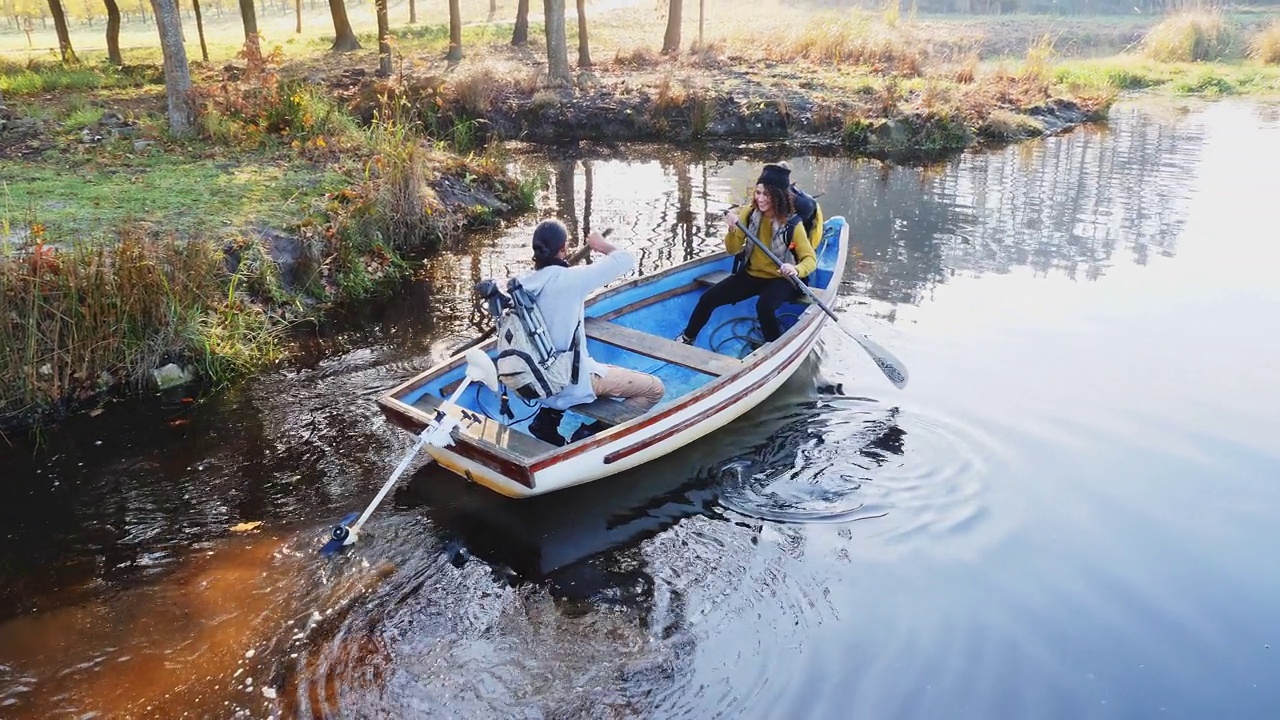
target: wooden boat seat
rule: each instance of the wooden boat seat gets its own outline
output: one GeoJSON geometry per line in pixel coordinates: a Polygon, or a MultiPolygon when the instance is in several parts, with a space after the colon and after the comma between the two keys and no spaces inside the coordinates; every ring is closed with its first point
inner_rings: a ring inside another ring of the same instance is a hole
{"type": "Polygon", "coordinates": [[[731,275],[730,271],[720,270],[702,275],[696,278],[696,282],[702,285],[710,287],[718,283],[731,275]]]}
{"type": "Polygon", "coordinates": [[[597,318],[587,318],[585,326],[587,337],[619,347],[636,353],[698,371],[709,375],[718,376],[729,374],[740,368],[742,364],[740,360],[691,345],[686,345],[675,340],[655,335],[597,318]]]}
{"type": "Polygon", "coordinates": [[[610,426],[623,424],[645,413],[627,408],[619,401],[609,398],[599,398],[590,403],[569,407],[568,412],[577,413],[592,418],[610,426]]]}

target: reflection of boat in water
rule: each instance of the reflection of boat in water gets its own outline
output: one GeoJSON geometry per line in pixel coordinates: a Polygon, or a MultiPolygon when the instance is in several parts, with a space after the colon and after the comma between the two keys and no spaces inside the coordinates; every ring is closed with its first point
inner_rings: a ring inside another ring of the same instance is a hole
{"type": "MultiPolygon", "coordinates": [[[[727,507],[722,498],[728,476],[738,476],[744,463],[766,472],[786,455],[793,464],[803,445],[822,433],[829,402],[813,399],[813,373],[801,372],[771,399],[737,421],[725,432],[714,434],[644,466],[618,475],[608,483],[590,483],[548,496],[517,501],[499,496],[429,463],[411,479],[399,501],[420,504],[440,532],[464,551],[495,567],[509,569],[520,582],[547,583],[556,593],[581,597],[634,580],[635,563],[620,563],[629,567],[625,582],[609,559],[693,515],[722,516],[726,507],[740,513],[737,503],[727,507]]],[[[896,412],[867,401],[876,411],[857,410],[857,422],[863,428],[854,454],[878,467],[887,455],[902,455],[903,431],[895,424],[896,412]]],[[[848,486],[856,493],[857,482],[848,486]]]]}
{"type": "MultiPolygon", "coordinates": [[[[608,397],[566,411],[567,423],[596,423],[606,429],[558,448],[533,436],[528,428],[536,405],[507,419],[498,410],[501,402],[492,390],[475,385],[460,392],[467,369],[464,356],[455,357],[401,384],[378,401],[390,421],[414,432],[422,431],[440,409],[460,421],[449,446],[427,445],[427,450],[443,467],[506,496],[521,498],[536,496],[641,467],[719,429],[764,401],[804,363],[829,317],[820,307],[796,302],[782,307],[783,335],[776,341],[756,348],[735,325],[755,318],[754,298],[716,309],[708,329],[693,346],[674,341],[703,291],[728,274],[734,258],[722,253],[688,262],[650,276],[633,279],[588,300],[584,329],[590,351],[596,360],[658,375],[667,387],[667,397],[653,410],[636,416],[608,397]],[[443,402],[459,391],[455,406],[443,402]]],[[[826,304],[834,300],[848,253],[848,226],[839,215],[827,221],[817,250],[819,266],[808,278],[813,294],[826,304]]],[[[492,340],[479,348],[493,355],[492,340]]]]}

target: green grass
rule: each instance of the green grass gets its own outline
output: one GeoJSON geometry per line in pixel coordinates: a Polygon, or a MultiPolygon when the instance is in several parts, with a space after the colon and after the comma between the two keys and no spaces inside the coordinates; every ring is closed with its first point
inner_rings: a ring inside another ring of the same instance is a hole
{"type": "Polygon", "coordinates": [[[351,184],[348,179],[305,162],[252,162],[236,158],[197,160],[163,153],[122,158],[108,166],[90,162],[74,169],[34,165],[0,167],[9,218],[21,217],[30,211],[47,227],[51,238],[96,236],[106,229],[144,222],[187,236],[209,234],[228,228],[241,228],[253,223],[286,224],[306,215],[315,200],[351,184]]]}
{"type": "Polygon", "coordinates": [[[157,84],[162,84],[162,73],[159,68],[131,68],[127,70],[118,69],[106,64],[94,65],[82,65],[69,67],[53,62],[34,62],[23,64],[0,61],[0,92],[7,96],[19,97],[55,91],[86,91],[157,84]]]}
{"type": "Polygon", "coordinates": [[[1158,92],[1217,96],[1228,95],[1280,95],[1280,67],[1262,65],[1249,61],[1201,63],[1168,63],[1126,56],[1105,59],[1073,61],[1063,63],[1056,67],[1053,76],[1055,81],[1064,87],[1085,89],[1142,90],[1147,89],[1158,92]]]}

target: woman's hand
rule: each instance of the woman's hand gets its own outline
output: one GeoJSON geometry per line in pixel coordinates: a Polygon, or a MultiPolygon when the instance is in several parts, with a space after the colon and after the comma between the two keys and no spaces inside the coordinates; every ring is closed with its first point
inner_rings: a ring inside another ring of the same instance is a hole
{"type": "Polygon", "coordinates": [[[779,266],[779,271],[782,276],[790,278],[794,278],[798,276],[797,268],[792,264],[788,263],[784,263],[779,266]]]}
{"type": "Polygon", "coordinates": [[[723,219],[727,230],[733,230],[736,226],[738,219],[737,213],[731,210],[726,212],[723,219]]]}

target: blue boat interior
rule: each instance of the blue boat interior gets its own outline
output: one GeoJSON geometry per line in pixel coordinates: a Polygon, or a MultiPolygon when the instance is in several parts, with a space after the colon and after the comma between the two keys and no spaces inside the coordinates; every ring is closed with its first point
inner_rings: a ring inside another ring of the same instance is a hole
{"type": "MultiPolygon", "coordinates": [[[[688,263],[649,282],[638,283],[618,293],[589,300],[585,311],[588,353],[597,361],[653,374],[664,382],[665,394],[658,407],[668,404],[735,369],[741,359],[763,344],[753,298],[716,309],[694,344],[688,347],[676,341],[703,292],[731,271],[733,257],[723,257],[708,261],[688,263]]],[[[541,407],[508,392],[510,419],[501,413],[501,399],[482,384],[474,383],[458,398],[459,406],[526,434],[535,445],[526,445],[530,453],[547,449],[535,440],[527,427],[541,407]]],[[[591,403],[565,411],[559,433],[568,440],[580,425],[596,423],[595,427],[617,425],[636,416],[617,401],[603,397],[591,403]]],[[[817,251],[819,267],[808,277],[808,285],[817,291],[831,284],[840,254],[839,242],[845,222],[842,216],[827,219],[817,251]]],[[[443,398],[449,397],[463,379],[465,367],[459,365],[406,392],[398,400],[433,413],[443,398]]],[[[785,335],[809,304],[798,293],[795,301],[782,306],[778,315],[785,335]]]]}

